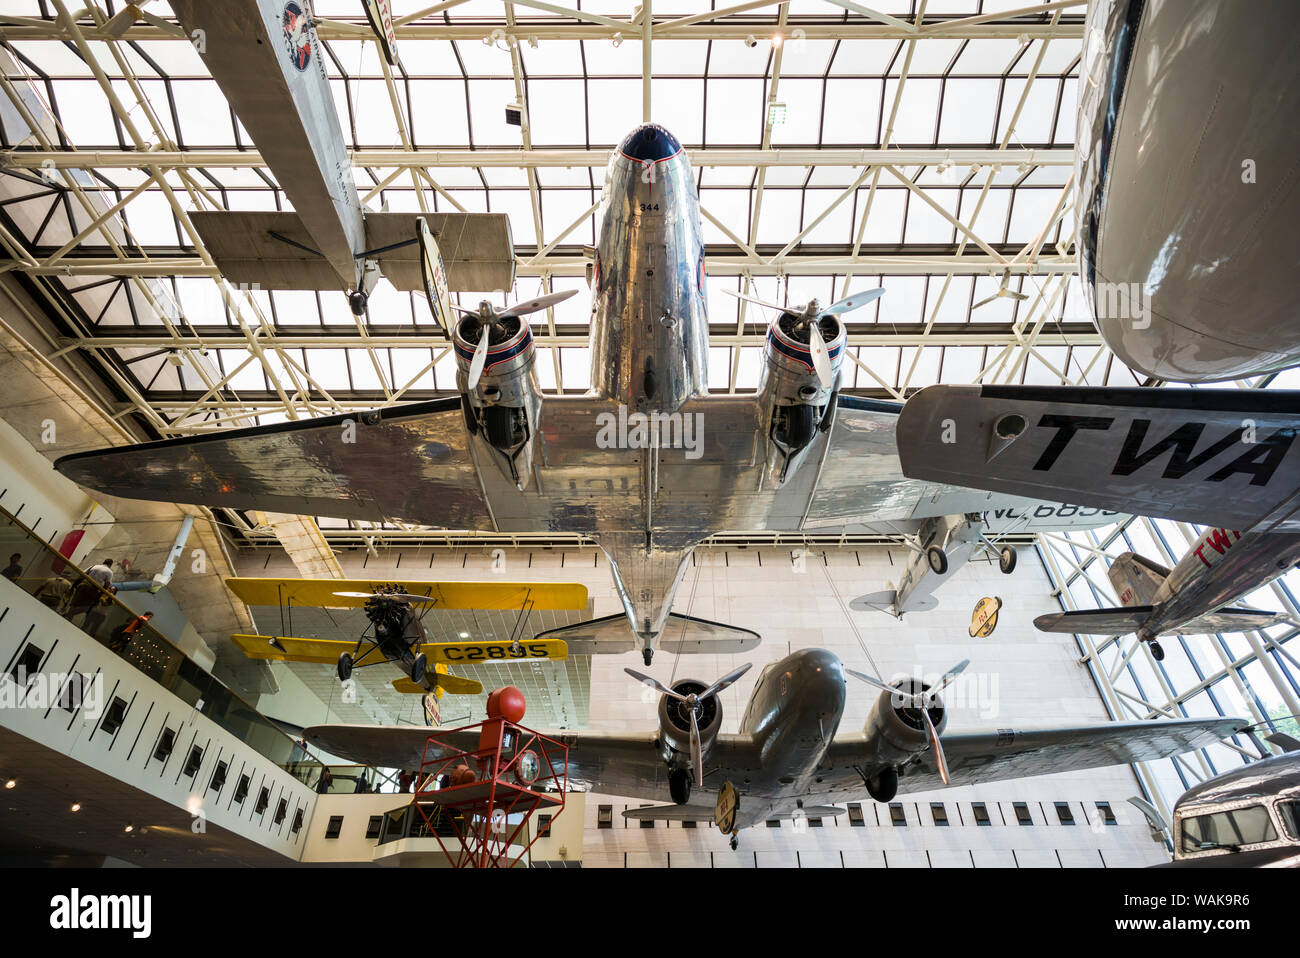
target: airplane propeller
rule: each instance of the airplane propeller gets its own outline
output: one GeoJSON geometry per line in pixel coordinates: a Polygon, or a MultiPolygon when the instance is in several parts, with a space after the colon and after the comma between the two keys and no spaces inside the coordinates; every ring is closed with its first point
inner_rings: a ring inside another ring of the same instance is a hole
{"type": "Polygon", "coordinates": [[[1010,280],[1010,271],[1006,270],[1003,274],[999,288],[994,294],[976,303],[971,307],[972,311],[996,300],[1002,298],[1010,298],[1019,301],[1024,301],[1028,299],[1028,295],[1010,289],[1008,284],[1010,280]]]}
{"type": "Polygon", "coordinates": [[[690,731],[691,755],[697,786],[703,787],[703,765],[702,742],[698,724],[698,716],[704,701],[726,689],[750,669],[753,663],[747,663],[723,676],[701,692],[685,695],[665,686],[652,677],[628,668],[623,669],[626,673],[641,683],[682,702],[690,717],[691,727],[690,731]]]}
{"type": "Polygon", "coordinates": [[[492,329],[504,320],[524,315],[548,308],[576,294],[578,290],[568,290],[541,295],[531,300],[515,304],[498,312],[488,301],[482,301],[477,310],[470,310],[458,306],[452,307],[464,314],[477,317],[480,322],[480,338],[475,350],[468,374],[468,390],[475,389],[482,374],[488,352],[492,329]]]}
{"type": "Polygon", "coordinates": [[[391,593],[385,592],[370,593],[356,592],[334,592],[333,595],[340,597],[366,599],[377,597],[409,602],[424,603],[437,603],[437,599],[432,597],[398,592],[391,593]]]}
{"type": "Polygon", "coordinates": [[[882,287],[853,294],[838,301],[823,309],[815,298],[801,307],[789,308],[766,302],[728,289],[723,291],[737,298],[776,311],[778,315],[777,323],[781,314],[789,313],[798,317],[794,326],[796,330],[807,327],[809,335],[809,347],[814,369],[822,386],[827,388],[832,384],[833,374],[825,341],[819,329],[820,320],[826,316],[836,316],[858,309],[876,300],[886,292],[882,287]]]}
{"type": "Polygon", "coordinates": [[[929,714],[926,700],[931,700],[969,665],[969,660],[963,660],[939,678],[933,687],[913,693],[904,692],[896,686],[887,684],[873,676],[850,669],[845,669],[846,673],[866,683],[907,700],[910,707],[918,708],[925,722],[930,745],[935,757],[937,769],[944,784],[950,785],[950,777],[946,759],[937,730],[929,714]]]}

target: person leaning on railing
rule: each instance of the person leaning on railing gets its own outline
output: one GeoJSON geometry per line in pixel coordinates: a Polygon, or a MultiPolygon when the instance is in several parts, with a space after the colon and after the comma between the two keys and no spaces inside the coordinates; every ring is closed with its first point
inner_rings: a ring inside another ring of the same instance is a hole
{"type": "Polygon", "coordinates": [[[64,612],[72,592],[72,584],[65,575],[53,575],[42,583],[32,595],[49,608],[61,614],[64,612]]]}

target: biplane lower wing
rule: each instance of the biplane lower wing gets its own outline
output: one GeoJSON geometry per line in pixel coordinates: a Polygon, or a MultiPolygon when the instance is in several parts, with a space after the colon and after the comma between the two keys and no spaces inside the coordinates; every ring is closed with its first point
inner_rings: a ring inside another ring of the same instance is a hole
{"type": "MultiPolygon", "coordinates": [[[[421,643],[419,649],[431,664],[457,665],[532,660],[565,660],[569,654],[565,641],[554,639],[533,639],[514,644],[507,642],[471,642],[421,643]]],[[[335,665],[343,652],[353,653],[357,643],[351,641],[292,637],[235,634],[231,636],[233,642],[250,658],[335,665]]],[[[359,662],[375,648],[374,643],[364,642],[353,658],[359,662]]]]}
{"type": "Polygon", "coordinates": [[[378,587],[395,585],[407,594],[425,596],[439,609],[502,611],[519,610],[529,603],[532,611],[582,611],[587,607],[588,595],[586,587],[575,583],[472,581],[419,581],[230,577],[225,580],[227,586],[236,597],[249,606],[306,606],[324,608],[359,608],[365,606],[366,598],[338,595],[345,592],[361,593],[368,597],[378,587]]]}

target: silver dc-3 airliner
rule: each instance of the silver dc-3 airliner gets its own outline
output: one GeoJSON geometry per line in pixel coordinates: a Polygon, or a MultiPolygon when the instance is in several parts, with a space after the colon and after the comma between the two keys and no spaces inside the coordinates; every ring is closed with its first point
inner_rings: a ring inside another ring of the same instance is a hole
{"type": "MultiPolygon", "coordinates": [[[[698,542],[721,531],[852,529],[916,533],[927,518],[1016,509],[1016,531],[1095,525],[1114,520],[1111,514],[903,478],[893,432],[900,405],[841,395],[839,385],[846,338],[844,314],[877,298],[881,289],[853,295],[828,306],[775,307],[756,395],[708,395],[706,376],[708,345],[704,252],[694,174],[685,151],[667,129],[648,123],[635,129],[613,153],[606,173],[602,222],[593,278],[592,387],[586,396],[543,397],[538,384],[532,331],[522,316],[556,301],[555,293],[499,311],[485,303],[452,326],[461,396],[341,416],[232,431],[67,456],[56,468],[89,488],[121,497],[501,532],[558,531],[589,534],[608,555],[618,595],[648,665],[656,646],[687,652],[738,653],[760,641],[754,632],[671,613],[672,600],[698,542]]],[[[629,650],[633,644],[620,615],[555,631],[575,653],[629,650]]]]}

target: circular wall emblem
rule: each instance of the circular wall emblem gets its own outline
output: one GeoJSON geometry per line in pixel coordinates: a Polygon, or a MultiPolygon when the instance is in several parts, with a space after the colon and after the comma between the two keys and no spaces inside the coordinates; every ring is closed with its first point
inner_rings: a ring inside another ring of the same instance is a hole
{"type": "Polygon", "coordinates": [[[1001,597],[985,597],[980,599],[973,610],[971,624],[968,631],[971,638],[982,638],[990,636],[998,624],[998,613],[1002,605],[1001,597]]]}
{"type": "Polygon", "coordinates": [[[291,0],[283,9],[281,20],[284,40],[290,61],[298,71],[304,71],[309,65],[312,55],[312,41],[309,19],[300,4],[291,0]]]}

